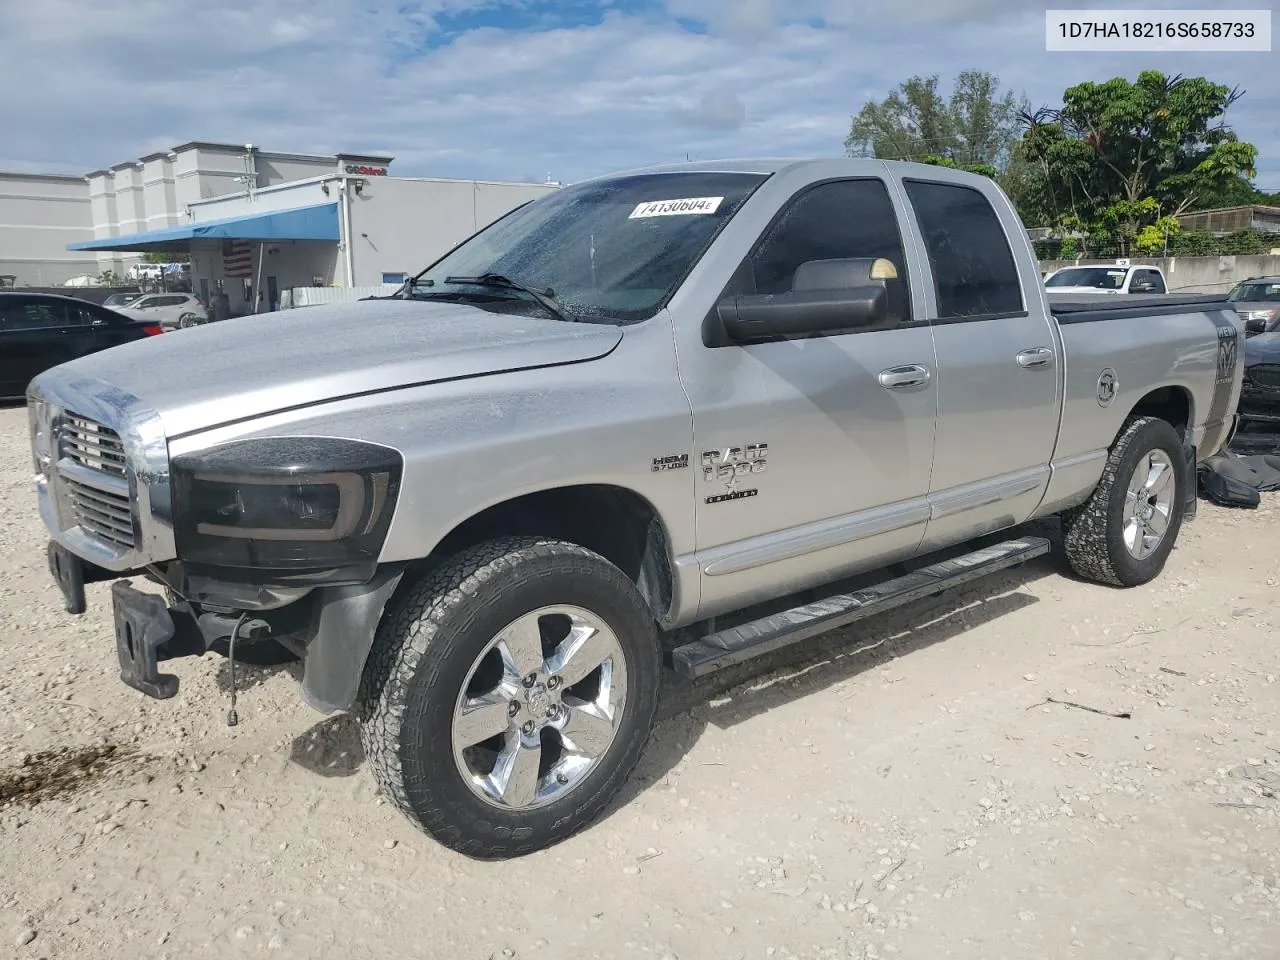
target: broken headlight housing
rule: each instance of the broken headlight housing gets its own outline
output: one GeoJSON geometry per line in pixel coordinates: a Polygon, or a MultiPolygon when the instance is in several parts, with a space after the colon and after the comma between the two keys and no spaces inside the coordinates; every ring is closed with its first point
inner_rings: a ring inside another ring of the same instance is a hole
{"type": "Polygon", "coordinates": [[[393,515],[403,469],[403,459],[395,449],[353,440],[311,437],[250,439],[175,458],[171,465],[177,554],[188,574],[236,582],[288,586],[367,582],[372,576],[393,515]]]}

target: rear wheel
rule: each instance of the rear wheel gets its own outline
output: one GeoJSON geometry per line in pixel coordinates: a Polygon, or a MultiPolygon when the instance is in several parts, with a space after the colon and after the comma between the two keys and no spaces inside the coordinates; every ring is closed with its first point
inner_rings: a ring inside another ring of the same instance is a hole
{"type": "Polygon", "coordinates": [[[1111,449],[1103,475],[1087,502],[1063,514],[1064,542],[1068,561],[1078,575],[1098,582],[1127,587],[1147,583],[1160,574],[1174,545],[1182,523],[1184,485],[1194,480],[1186,476],[1181,440],[1169,422],[1151,417],[1136,417],[1129,420],[1111,449]]]}
{"type": "Polygon", "coordinates": [[[196,315],[192,313],[184,313],[179,317],[177,326],[180,328],[189,328],[198,324],[198,319],[196,315]]]}
{"type": "Polygon", "coordinates": [[[445,845],[477,858],[494,859],[529,853],[563,840],[595,819],[629,776],[647,740],[657,703],[661,655],[652,615],[629,578],[600,555],[565,541],[522,538],[493,541],[465,551],[403,593],[383,619],[363,679],[359,705],[363,744],[380,787],[412,821],[445,845]]]}

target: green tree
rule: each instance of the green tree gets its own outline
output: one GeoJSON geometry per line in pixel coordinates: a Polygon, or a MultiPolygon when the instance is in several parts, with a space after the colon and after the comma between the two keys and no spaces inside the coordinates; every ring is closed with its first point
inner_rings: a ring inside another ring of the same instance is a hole
{"type": "Polygon", "coordinates": [[[868,101],[853,118],[845,145],[848,155],[930,162],[949,160],[962,169],[979,163],[997,171],[1003,169],[1020,134],[1019,113],[1027,103],[1010,92],[1001,93],[997,76],[980,70],[961,71],[948,98],[939,90],[939,76],[913,76],[899,85],[882,101],[868,101]]]}
{"type": "Polygon", "coordinates": [[[1133,83],[1121,76],[1102,83],[1085,82],[1065,90],[1062,109],[1045,108],[1022,116],[1027,129],[1018,148],[1028,165],[1032,182],[1021,199],[1024,214],[1052,224],[1070,215],[1104,231],[1126,224],[1136,230],[1142,226],[1135,205],[1149,198],[1157,203],[1160,216],[1181,214],[1255,176],[1256,147],[1240,141],[1223,119],[1227,110],[1243,93],[1200,77],[1167,76],[1156,71],[1143,71],[1133,83]]]}
{"type": "Polygon", "coordinates": [[[996,168],[987,163],[975,162],[959,162],[948,156],[931,155],[920,158],[920,162],[927,164],[962,170],[973,173],[977,173],[995,179],[999,177],[1000,173],[996,168]]]}
{"type": "Polygon", "coordinates": [[[143,262],[150,264],[179,263],[190,262],[190,253],[166,252],[150,252],[144,254],[143,262]]]}

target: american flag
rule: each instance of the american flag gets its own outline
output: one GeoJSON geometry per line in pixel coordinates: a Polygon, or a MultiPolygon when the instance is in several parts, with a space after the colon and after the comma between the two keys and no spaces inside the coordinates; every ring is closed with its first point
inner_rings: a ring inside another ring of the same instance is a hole
{"type": "Polygon", "coordinates": [[[231,240],[228,245],[224,246],[223,259],[224,275],[228,278],[243,278],[252,276],[252,245],[249,241],[239,240],[231,240]]]}

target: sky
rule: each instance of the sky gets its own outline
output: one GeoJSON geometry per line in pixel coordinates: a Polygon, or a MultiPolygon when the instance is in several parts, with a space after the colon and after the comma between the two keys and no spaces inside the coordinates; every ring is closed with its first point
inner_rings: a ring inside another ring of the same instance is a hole
{"type": "MultiPolygon", "coordinates": [[[[1280,191],[1280,53],[1126,54],[1045,52],[1044,8],[1069,5],[1022,0],[576,0],[407,0],[5,0],[0,40],[0,130],[0,170],[80,174],[193,140],[255,144],[265,150],[308,153],[367,152],[394,155],[393,175],[571,182],[607,172],[688,158],[842,155],[852,113],[912,75],[940,75],[945,90],[963,68],[987,69],[1035,106],[1060,104],[1062,90],[1077,82],[1135,75],[1144,68],[1201,76],[1247,91],[1227,117],[1240,136],[1260,148],[1258,186],[1280,191]]],[[[1109,6],[1171,8],[1222,4],[1129,1],[1109,6]]],[[[1230,4],[1265,8],[1273,0],[1230,4]]]]}

